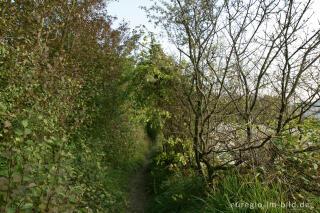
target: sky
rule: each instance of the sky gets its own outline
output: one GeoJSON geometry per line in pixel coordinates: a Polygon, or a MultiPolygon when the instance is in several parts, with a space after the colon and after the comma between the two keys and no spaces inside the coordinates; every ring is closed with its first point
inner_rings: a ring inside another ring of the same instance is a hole
{"type": "Polygon", "coordinates": [[[156,38],[160,42],[166,53],[174,56],[177,52],[174,45],[170,44],[170,42],[164,37],[164,33],[162,36],[158,36],[162,30],[159,28],[155,28],[153,24],[149,22],[145,12],[138,7],[142,6],[151,7],[155,1],[147,0],[119,0],[110,3],[107,7],[107,12],[108,10],[109,15],[116,16],[118,19],[115,24],[123,22],[124,21],[128,23],[131,29],[133,29],[140,25],[145,25],[148,31],[156,33],[156,38]]]}
{"type": "MultiPolygon", "coordinates": [[[[150,7],[155,2],[151,0],[120,0],[109,3],[107,10],[110,15],[118,17],[118,21],[116,23],[123,21],[127,22],[132,29],[133,29],[137,26],[141,25],[145,25],[148,30],[157,34],[160,32],[160,29],[156,29],[153,24],[149,23],[145,13],[142,9],[138,8],[141,6],[145,6],[150,7]]],[[[320,20],[320,0],[314,0],[313,10],[315,14],[315,20],[311,21],[315,27],[319,26],[318,20],[320,20]]],[[[175,52],[174,46],[169,44],[168,40],[164,38],[158,38],[162,45],[166,49],[167,49],[166,53],[175,52]]],[[[306,1],[302,0],[300,1],[306,1]]]]}
{"type": "Polygon", "coordinates": [[[134,28],[135,26],[142,25],[146,25],[149,30],[154,30],[154,29],[153,25],[149,23],[144,11],[138,7],[142,6],[146,6],[149,7],[153,4],[151,0],[118,0],[120,1],[110,2],[107,8],[109,14],[113,16],[117,16],[118,17],[118,21],[120,21],[124,20],[130,24],[131,28],[134,28]]]}
{"type": "MultiPolygon", "coordinates": [[[[148,23],[148,20],[143,10],[138,7],[143,6],[145,6],[150,7],[153,3],[155,1],[149,0],[120,0],[109,3],[108,8],[109,14],[118,17],[119,21],[124,20],[129,23],[131,27],[134,27],[140,25],[146,25],[149,30],[150,27],[150,30],[155,30],[152,24],[148,23]]],[[[319,20],[320,18],[320,0],[314,0],[313,11],[314,9],[315,15],[319,20]]]]}

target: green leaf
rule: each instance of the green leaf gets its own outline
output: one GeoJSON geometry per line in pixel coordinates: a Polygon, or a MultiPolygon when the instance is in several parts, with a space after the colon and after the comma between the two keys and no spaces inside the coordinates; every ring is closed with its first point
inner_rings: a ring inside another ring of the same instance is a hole
{"type": "Polygon", "coordinates": [[[0,176],[2,176],[7,177],[8,173],[8,171],[6,170],[0,170],[0,176]]]}
{"type": "Polygon", "coordinates": [[[6,111],[7,109],[7,108],[1,101],[0,104],[0,110],[2,111],[6,111]]]}
{"type": "Polygon", "coordinates": [[[20,129],[16,129],[15,132],[16,135],[21,136],[23,135],[23,131],[20,129]]]}
{"type": "Polygon", "coordinates": [[[27,140],[26,143],[29,145],[33,145],[35,143],[31,140],[27,140]]]}
{"type": "Polygon", "coordinates": [[[316,171],[318,169],[318,165],[315,163],[313,163],[313,166],[316,171]]]}
{"type": "Polygon", "coordinates": [[[26,203],[26,205],[25,203],[21,209],[24,210],[30,209],[34,206],[33,205],[32,203],[26,203]]]}
{"type": "Polygon", "coordinates": [[[14,208],[6,207],[5,212],[6,213],[15,213],[16,212],[14,208]]]}
{"type": "Polygon", "coordinates": [[[46,205],[45,204],[41,204],[37,207],[41,210],[45,210],[46,209],[46,205]]]}
{"type": "Polygon", "coordinates": [[[27,135],[31,134],[31,130],[27,128],[24,130],[25,135],[27,135]]]}
{"type": "Polygon", "coordinates": [[[28,120],[24,120],[23,119],[22,124],[24,127],[25,129],[28,125],[28,120]]]}

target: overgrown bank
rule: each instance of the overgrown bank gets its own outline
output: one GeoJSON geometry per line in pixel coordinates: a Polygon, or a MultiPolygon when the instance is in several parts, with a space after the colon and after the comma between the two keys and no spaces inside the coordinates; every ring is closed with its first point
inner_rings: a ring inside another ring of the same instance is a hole
{"type": "Polygon", "coordinates": [[[122,77],[123,73],[133,65],[128,55],[135,46],[135,36],[130,35],[124,25],[116,29],[111,28],[112,18],[106,16],[104,1],[1,1],[0,6],[1,19],[0,28],[0,178],[0,212],[118,212],[125,207],[127,188],[130,181],[127,179],[138,165],[139,158],[136,154],[144,148],[143,131],[139,129],[140,124],[131,116],[127,99],[125,94],[122,77]]]}
{"type": "Polygon", "coordinates": [[[309,0],[304,2],[292,0],[267,1],[263,0],[248,1],[236,0],[231,1],[181,0],[163,1],[145,9],[150,18],[157,26],[161,26],[170,40],[177,48],[176,57],[166,57],[157,45],[151,46],[150,51],[152,65],[147,77],[151,80],[145,86],[166,93],[154,92],[153,100],[162,122],[161,131],[160,151],[156,158],[158,168],[154,169],[152,182],[156,183],[152,190],[155,194],[155,209],[166,211],[181,212],[187,211],[184,206],[196,201],[195,197],[181,192],[191,190],[195,190],[194,195],[210,205],[209,210],[228,212],[233,204],[276,203],[297,204],[286,209],[279,207],[275,209],[256,206],[252,209],[235,207],[234,211],[270,211],[278,212],[289,211],[316,212],[319,208],[320,184],[320,148],[319,139],[320,121],[310,115],[316,103],[320,102],[319,87],[320,30],[312,22],[312,5],[316,1],[309,0]],[[204,197],[197,195],[203,191],[200,185],[198,191],[193,188],[191,182],[196,185],[198,176],[202,179],[207,189],[204,197]],[[308,202],[310,208],[305,206],[299,207],[308,202]]]}
{"type": "Polygon", "coordinates": [[[231,212],[262,212],[274,213],[295,212],[319,212],[320,201],[318,196],[308,193],[298,194],[299,197],[292,198],[292,189],[282,182],[281,178],[281,174],[276,173],[270,174],[266,173],[259,168],[253,171],[244,167],[239,169],[235,167],[227,171],[220,171],[209,188],[204,178],[200,176],[198,171],[189,167],[184,166],[179,157],[173,155],[169,158],[164,156],[161,145],[160,145],[154,150],[152,159],[149,165],[148,188],[149,195],[151,199],[149,200],[147,212],[154,213],[170,212],[175,213],[184,212],[194,213],[231,212]]]}

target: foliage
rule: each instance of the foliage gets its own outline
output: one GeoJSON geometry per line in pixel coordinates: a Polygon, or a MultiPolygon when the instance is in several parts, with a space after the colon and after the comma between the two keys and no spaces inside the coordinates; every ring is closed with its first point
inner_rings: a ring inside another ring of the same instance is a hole
{"type": "Polygon", "coordinates": [[[316,197],[320,195],[319,174],[320,160],[320,153],[317,148],[319,145],[319,135],[320,125],[319,120],[312,117],[308,118],[294,120],[288,124],[287,129],[289,130],[282,133],[282,137],[274,141],[281,153],[281,157],[277,159],[276,169],[282,178],[283,185],[286,185],[292,189],[290,195],[296,200],[312,199],[309,197],[316,197]]]}
{"type": "Polygon", "coordinates": [[[203,197],[206,190],[205,185],[202,178],[198,176],[196,171],[188,168],[182,169],[173,164],[167,165],[159,165],[157,157],[162,153],[155,153],[149,166],[150,170],[148,185],[149,192],[153,198],[150,202],[148,212],[197,212],[196,210],[200,202],[194,197],[203,197]]]}
{"type": "Polygon", "coordinates": [[[175,85],[178,83],[179,72],[173,58],[166,55],[159,44],[157,43],[152,34],[150,34],[150,44],[145,36],[143,46],[144,46],[136,57],[137,59],[136,68],[126,74],[126,79],[128,79],[129,83],[127,90],[128,99],[130,99],[132,103],[132,114],[135,114],[136,118],[145,124],[148,132],[152,139],[155,139],[160,130],[166,128],[166,121],[172,117],[176,113],[169,108],[174,102],[175,85]]]}
{"type": "Polygon", "coordinates": [[[273,179],[266,178],[258,169],[254,174],[241,174],[237,171],[229,171],[223,174],[217,182],[215,189],[210,192],[207,198],[201,199],[205,204],[205,210],[202,212],[289,212],[301,211],[304,212],[315,212],[319,204],[316,199],[306,199],[298,201],[292,200],[288,197],[290,189],[288,186],[279,181],[280,175],[274,175],[273,179]]]}
{"type": "Polygon", "coordinates": [[[99,0],[85,1],[56,1],[2,1],[0,7],[1,18],[0,45],[0,150],[0,211],[7,212],[72,212],[76,210],[80,212],[105,212],[114,201],[115,197],[107,187],[104,179],[110,176],[107,169],[116,167],[134,156],[137,134],[127,109],[128,105],[123,95],[123,88],[120,84],[122,75],[132,64],[127,56],[133,48],[136,37],[129,35],[124,24],[117,29],[111,29],[112,19],[106,15],[104,2],[99,0]]]}
{"type": "Polygon", "coordinates": [[[188,139],[193,139],[193,149],[195,161],[198,171],[211,182],[218,170],[226,170],[236,165],[246,164],[255,167],[261,164],[257,153],[269,151],[269,157],[262,159],[272,165],[276,163],[276,159],[281,157],[280,149],[273,141],[280,137],[286,130],[287,124],[293,120],[304,115],[319,99],[319,76],[318,62],[320,55],[319,29],[313,27],[308,17],[311,10],[312,0],[308,0],[302,3],[297,0],[288,2],[284,0],[274,1],[257,0],[253,1],[232,0],[234,1],[179,0],[163,1],[152,4],[151,8],[145,9],[151,20],[162,27],[166,32],[169,39],[177,48],[180,57],[177,63],[183,75],[179,75],[180,91],[175,94],[179,99],[182,112],[177,123],[184,123],[186,127],[184,133],[188,139]],[[304,37],[298,35],[308,28],[313,28],[311,35],[304,37]],[[269,22],[275,23],[271,28],[269,22]]]}
{"type": "MultiPolygon", "coordinates": [[[[250,209],[231,209],[233,203],[300,202],[307,200],[316,208],[319,204],[320,186],[320,124],[318,120],[306,117],[307,111],[319,100],[317,70],[315,64],[319,58],[319,30],[303,38],[296,35],[308,21],[302,19],[310,8],[311,0],[303,4],[292,1],[288,3],[282,0],[266,2],[262,0],[252,1],[162,1],[162,6],[154,5],[148,14],[165,27],[181,54],[179,58],[168,56],[151,33],[144,37],[139,50],[133,53],[140,35],[129,32],[125,23],[113,29],[113,18],[107,15],[105,1],[101,0],[63,0],[41,1],[3,0],[0,6],[0,212],[126,212],[128,184],[131,175],[139,165],[148,148],[144,137],[145,131],[158,148],[151,160],[148,187],[153,199],[150,203],[150,212],[235,212],[261,211],[250,209]],[[276,23],[274,30],[268,30],[267,20],[276,23]],[[309,96],[300,95],[306,90],[309,96]]],[[[262,210],[261,212],[284,212],[281,208],[262,210]]]]}
{"type": "Polygon", "coordinates": [[[206,200],[203,200],[206,206],[205,212],[285,212],[286,210],[278,206],[274,207],[269,207],[269,204],[274,203],[279,204],[283,203],[287,203],[286,194],[286,190],[279,184],[271,182],[268,184],[264,184],[256,177],[252,175],[246,175],[244,176],[234,172],[229,172],[223,176],[217,185],[215,191],[211,192],[206,200]]]}

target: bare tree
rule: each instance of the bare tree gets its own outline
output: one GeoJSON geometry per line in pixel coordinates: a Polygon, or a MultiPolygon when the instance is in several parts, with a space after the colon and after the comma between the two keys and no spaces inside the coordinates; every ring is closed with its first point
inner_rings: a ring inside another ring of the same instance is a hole
{"type": "Polygon", "coordinates": [[[256,162],[255,151],[260,148],[267,146],[271,147],[273,155],[268,161],[272,162],[280,152],[273,140],[281,135],[290,121],[303,116],[320,98],[319,93],[319,83],[320,33],[319,26],[312,30],[308,26],[311,16],[310,9],[312,1],[301,2],[294,0],[185,0],[162,1],[160,6],[156,4],[148,10],[150,18],[164,27],[170,39],[176,46],[181,56],[181,66],[189,81],[183,83],[183,94],[180,98],[182,105],[192,115],[186,120],[193,140],[193,147],[197,168],[203,172],[204,164],[209,179],[213,178],[215,170],[226,169],[233,165],[239,165],[250,160],[254,166],[256,162]],[[260,122],[267,117],[270,122],[260,122]]]}

